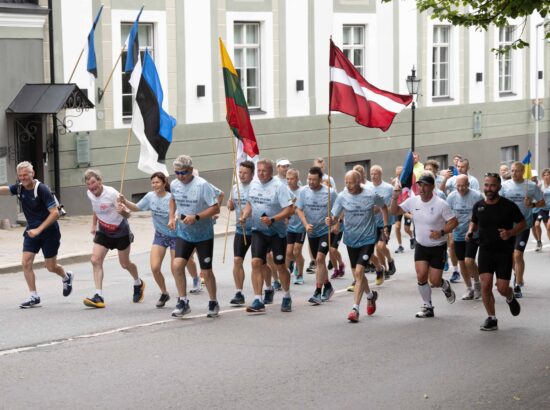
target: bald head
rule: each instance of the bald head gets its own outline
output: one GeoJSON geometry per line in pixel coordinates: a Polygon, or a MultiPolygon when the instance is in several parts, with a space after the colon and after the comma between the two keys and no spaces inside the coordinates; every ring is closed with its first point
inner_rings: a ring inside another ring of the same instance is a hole
{"type": "Polygon", "coordinates": [[[361,177],[360,173],[354,170],[349,170],[345,175],[345,183],[346,187],[350,193],[355,194],[355,193],[359,193],[361,189],[360,185],[361,183],[361,177]]]}
{"type": "Polygon", "coordinates": [[[467,175],[461,174],[456,177],[456,179],[455,186],[459,194],[464,195],[468,192],[469,186],[469,180],[467,175]]]}

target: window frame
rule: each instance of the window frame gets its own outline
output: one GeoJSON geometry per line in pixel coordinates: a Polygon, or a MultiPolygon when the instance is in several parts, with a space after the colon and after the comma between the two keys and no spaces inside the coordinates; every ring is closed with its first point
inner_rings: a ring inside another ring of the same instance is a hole
{"type": "Polygon", "coordinates": [[[235,57],[233,62],[236,70],[239,75],[241,85],[249,110],[252,111],[262,112],[262,80],[262,63],[261,59],[262,53],[261,22],[247,21],[234,21],[233,26],[234,40],[233,52],[235,57]],[[257,30],[257,43],[246,43],[248,42],[237,43],[235,38],[236,28],[237,24],[243,27],[242,37],[245,41],[247,31],[249,27],[255,27],[257,30]],[[247,55],[248,50],[256,50],[257,62],[256,67],[249,67],[247,63],[247,55]],[[257,70],[255,87],[248,84],[249,77],[247,71],[254,68],[257,70]],[[250,104],[248,91],[256,88],[257,94],[255,104],[250,104]],[[242,57],[241,56],[242,67],[239,67],[237,53],[238,50],[243,50],[242,57]]]}
{"type": "Polygon", "coordinates": [[[365,77],[366,69],[366,33],[367,29],[365,24],[342,24],[342,51],[344,54],[350,61],[363,77],[365,77]],[[363,32],[360,36],[361,42],[357,45],[354,44],[352,39],[352,43],[348,44],[345,43],[345,29],[351,29],[351,37],[355,39],[355,30],[359,29],[363,32]],[[355,59],[355,51],[360,51],[361,53],[362,64],[357,66],[355,59]]]}
{"type": "Polygon", "coordinates": [[[432,51],[432,98],[436,99],[439,98],[450,98],[451,96],[451,49],[451,26],[438,24],[433,26],[432,51]],[[441,68],[443,64],[447,64],[446,78],[441,78],[441,68]],[[447,62],[441,62],[441,53],[443,49],[446,49],[447,62]],[[447,37],[447,42],[441,42],[441,35],[443,30],[446,31],[447,37]],[[441,93],[441,83],[446,82],[447,93],[441,93]]]}
{"type": "Polygon", "coordinates": [[[504,146],[500,148],[500,157],[501,159],[500,164],[505,164],[509,166],[510,168],[512,163],[519,160],[519,145],[514,145],[510,146],[504,146]]]}
{"type": "MultiPolygon", "coordinates": [[[[498,89],[499,95],[514,95],[514,70],[515,66],[513,49],[506,52],[498,55],[497,61],[498,83],[498,89]],[[508,88],[502,86],[507,76],[509,79],[509,84],[508,88]],[[508,70],[506,70],[505,62],[509,62],[508,70]]],[[[515,25],[510,24],[504,27],[499,27],[498,32],[498,48],[504,47],[513,43],[513,34],[516,28],[515,25]]]]}

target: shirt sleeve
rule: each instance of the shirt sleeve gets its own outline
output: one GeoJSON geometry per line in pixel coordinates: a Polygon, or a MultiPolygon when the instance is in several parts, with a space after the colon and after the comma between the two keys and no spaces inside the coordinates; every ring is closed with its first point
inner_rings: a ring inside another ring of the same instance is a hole
{"type": "Polygon", "coordinates": [[[294,195],[286,185],[281,184],[277,192],[278,196],[279,206],[280,204],[281,208],[285,208],[293,204],[294,195]]]}
{"type": "Polygon", "coordinates": [[[442,205],[442,215],[445,221],[449,221],[451,219],[456,217],[456,216],[453,211],[447,203],[443,199],[441,203],[442,205]]]}
{"type": "Polygon", "coordinates": [[[145,195],[136,205],[141,211],[145,211],[150,210],[150,195],[149,193],[145,195]]]}
{"type": "Polygon", "coordinates": [[[383,205],[386,205],[384,198],[377,193],[375,193],[374,200],[375,205],[381,208],[385,206],[383,205]]]}
{"type": "Polygon", "coordinates": [[[341,195],[339,195],[336,199],[334,204],[331,210],[331,215],[334,217],[339,217],[343,210],[342,202],[343,200],[343,196],[341,195]]]}
{"type": "Polygon", "coordinates": [[[535,185],[534,190],[534,194],[533,198],[538,202],[539,201],[544,197],[542,192],[540,188],[541,187],[539,187],[535,185]]]}
{"type": "Polygon", "coordinates": [[[411,201],[412,201],[413,198],[409,197],[398,206],[405,212],[410,212],[412,205],[411,201]]]}
{"type": "Polygon", "coordinates": [[[42,183],[41,183],[38,188],[37,196],[39,197],[46,206],[49,209],[57,205],[52,193],[48,187],[42,183]]]}
{"type": "Polygon", "coordinates": [[[472,213],[471,220],[473,223],[477,225],[478,223],[478,207],[479,203],[475,203],[472,209],[472,213]]]}
{"type": "Polygon", "coordinates": [[[512,206],[512,219],[515,224],[522,222],[525,219],[519,207],[514,203],[510,201],[512,206]]]}
{"type": "Polygon", "coordinates": [[[295,204],[296,208],[303,210],[304,194],[305,189],[303,189],[299,191],[296,202],[295,204]]]}
{"type": "Polygon", "coordinates": [[[213,206],[217,204],[217,197],[214,190],[210,184],[209,183],[205,183],[204,182],[202,191],[203,190],[202,195],[203,193],[203,198],[208,206],[209,207],[213,206]]]}
{"type": "Polygon", "coordinates": [[[11,195],[17,195],[17,184],[12,184],[14,185],[9,185],[9,192],[10,190],[11,195]]]}

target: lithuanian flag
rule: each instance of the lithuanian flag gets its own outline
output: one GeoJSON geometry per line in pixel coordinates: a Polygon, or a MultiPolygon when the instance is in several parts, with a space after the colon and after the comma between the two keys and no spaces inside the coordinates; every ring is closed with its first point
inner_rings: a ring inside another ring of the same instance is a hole
{"type": "Polygon", "coordinates": [[[241,87],[239,78],[230,58],[220,37],[219,41],[225,89],[226,101],[226,119],[235,136],[243,144],[243,150],[249,157],[253,157],[259,154],[259,150],[253,128],[251,123],[246,101],[241,87]]]}
{"type": "Polygon", "coordinates": [[[532,176],[531,156],[532,156],[531,152],[529,149],[527,154],[522,161],[524,165],[524,171],[523,178],[526,179],[530,180],[532,176]]]}

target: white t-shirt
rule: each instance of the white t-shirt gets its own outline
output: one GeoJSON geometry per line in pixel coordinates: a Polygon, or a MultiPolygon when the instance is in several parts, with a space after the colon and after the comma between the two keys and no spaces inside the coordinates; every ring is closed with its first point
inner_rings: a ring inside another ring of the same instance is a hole
{"type": "Polygon", "coordinates": [[[431,231],[441,231],[445,226],[447,221],[455,217],[453,212],[446,201],[435,195],[427,202],[423,202],[420,196],[410,197],[399,205],[403,211],[411,213],[414,221],[416,241],[421,245],[427,247],[440,246],[446,242],[447,237],[445,236],[436,240],[430,238],[431,231]]]}
{"type": "Polygon", "coordinates": [[[88,190],[87,195],[91,202],[93,211],[96,215],[98,219],[99,230],[109,236],[113,237],[126,236],[129,232],[128,225],[125,218],[118,213],[116,208],[119,192],[115,189],[109,186],[104,185],[101,195],[98,197],[93,194],[88,190]]]}

